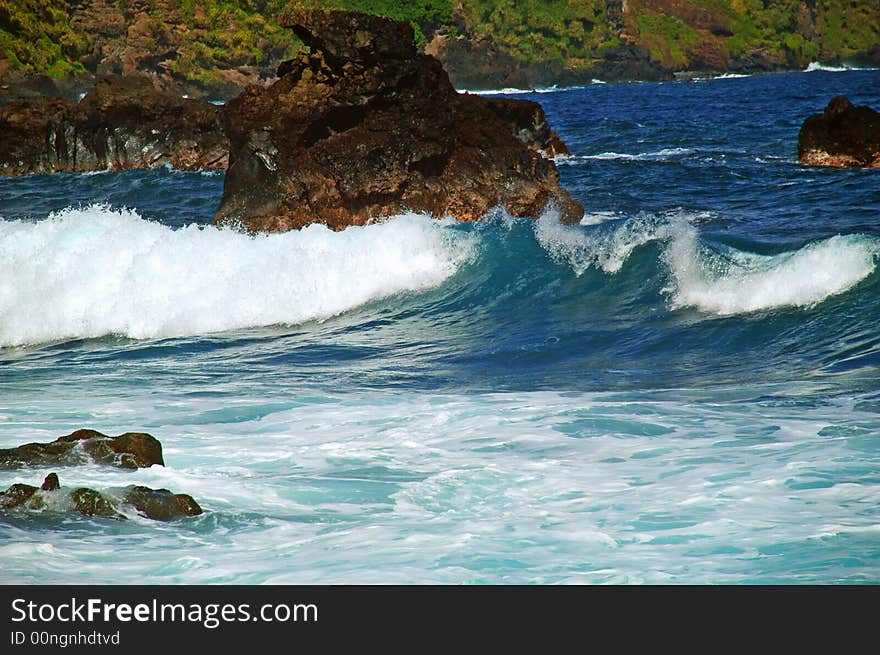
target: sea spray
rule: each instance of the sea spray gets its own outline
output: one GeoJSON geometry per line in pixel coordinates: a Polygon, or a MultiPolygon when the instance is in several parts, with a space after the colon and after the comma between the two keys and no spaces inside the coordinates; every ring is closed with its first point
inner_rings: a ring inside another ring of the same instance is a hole
{"type": "Polygon", "coordinates": [[[68,209],[39,222],[0,222],[0,314],[0,347],[117,334],[140,339],[202,334],[233,329],[324,319],[381,297],[439,285],[473,254],[467,234],[445,228],[446,223],[415,214],[396,217],[382,223],[335,232],[319,224],[284,234],[252,236],[229,230],[191,225],[178,230],[142,219],[136,212],[95,205],[82,209],[68,209]]]}
{"type": "Polygon", "coordinates": [[[696,230],[680,231],[669,243],[664,255],[673,280],[667,290],[670,294],[673,308],[692,306],[705,312],[720,315],[730,315],[788,307],[810,307],[849,289],[874,271],[878,252],[878,241],[862,235],[837,236],[807,245],[796,251],[767,256],[733,250],[728,258],[723,258],[699,246],[696,230]]]}
{"type": "Polygon", "coordinates": [[[834,237],[808,244],[798,250],[767,256],[727,248],[724,255],[701,243],[699,231],[695,224],[707,218],[705,214],[678,211],[655,215],[645,214],[615,221],[610,230],[605,224],[584,223],[580,226],[563,226],[553,212],[548,212],[535,223],[535,235],[541,245],[555,261],[568,265],[578,277],[591,267],[609,274],[618,273],[636,248],[657,240],[664,244],[662,258],[668,271],[669,283],[663,290],[669,297],[672,309],[694,307],[707,313],[722,315],[740,314],[785,307],[809,307],[848,290],[875,270],[880,244],[877,239],[859,234],[834,237]]]}

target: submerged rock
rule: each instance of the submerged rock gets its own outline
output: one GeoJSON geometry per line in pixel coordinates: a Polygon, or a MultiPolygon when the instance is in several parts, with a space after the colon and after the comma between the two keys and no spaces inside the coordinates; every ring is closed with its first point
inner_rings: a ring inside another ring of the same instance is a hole
{"type": "Polygon", "coordinates": [[[12,485],[6,490],[0,493],[0,509],[8,509],[18,507],[25,507],[31,509],[39,509],[43,507],[42,499],[40,497],[37,502],[33,502],[34,496],[40,490],[36,487],[22,483],[17,483],[12,485]]]}
{"type": "Polygon", "coordinates": [[[339,229],[408,210],[470,221],[482,219],[491,208],[501,205],[515,216],[538,216],[548,202],[556,204],[564,221],[579,221],[584,210],[561,186],[551,155],[565,151],[561,142],[548,126],[542,109],[534,103],[456,93],[438,60],[417,53],[410,24],[354,12],[292,10],[282,16],[281,24],[293,30],[311,50],[279,66],[279,80],[267,88],[251,87],[227,104],[224,116],[230,141],[229,167],[215,223],[239,224],[252,231],[284,231],[317,222],[339,229]]]}
{"type": "Polygon", "coordinates": [[[0,449],[0,468],[16,468],[24,466],[46,466],[75,465],[90,462],[128,469],[146,468],[155,464],[164,465],[161,443],[151,435],[144,433],[131,432],[112,437],[93,430],[81,429],[48,443],[31,443],[8,449],[0,449]]]}
{"type": "Polygon", "coordinates": [[[836,96],[829,103],[823,113],[807,117],[800,130],[798,140],[798,159],[805,164],[841,167],[880,167],[880,113],[866,106],[854,106],[845,96],[836,96]]]}
{"type": "Polygon", "coordinates": [[[0,107],[0,174],[17,175],[31,173],[80,172],[109,169],[156,168],[167,164],[182,170],[225,169],[227,164],[228,142],[224,133],[219,108],[205,101],[187,99],[154,88],[150,80],[145,77],[109,75],[99,80],[94,90],[77,103],[58,97],[40,97],[15,101],[0,107]]]}
{"type": "Polygon", "coordinates": [[[186,516],[194,516],[202,513],[202,509],[191,496],[184,494],[175,494],[166,489],[157,490],[142,486],[128,487],[120,497],[85,487],[78,487],[68,492],[61,488],[57,474],[50,472],[40,488],[18,482],[0,493],[0,510],[22,509],[29,510],[51,510],[118,519],[126,519],[119,509],[132,508],[142,515],[153,520],[167,521],[186,516]]]}

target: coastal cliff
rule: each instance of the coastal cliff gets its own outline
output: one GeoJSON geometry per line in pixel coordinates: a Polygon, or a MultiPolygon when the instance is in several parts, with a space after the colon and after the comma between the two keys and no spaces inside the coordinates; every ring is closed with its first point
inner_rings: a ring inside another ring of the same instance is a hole
{"type": "Polygon", "coordinates": [[[0,103],[3,83],[39,73],[64,81],[65,92],[86,92],[94,85],[94,75],[138,73],[149,77],[158,88],[193,97],[229,99],[251,83],[266,86],[274,81],[277,65],[302,49],[302,42],[276,20],[287,6],[361,11],[408,22],[413,28],[417,47],[441,60],[456,88],[491,88],[581,84],[596,78],[608,81],[669,79],[691,73],[744,73],[804,69],[811,61],[880,65],[880,7],[875,3],[854,3],[843,0],[783,0],[771,3],[754,0],[591,0],[575,3],[556,0],[517,2],[506,0],[423,0],[407,3],[390,0],[251,0],[245,4],[223,0],[0,0],[0,103]]]}
{"type": "Polygon", "coordinates": [[[94,90],[77,103],[63,98],[39,97],[14,101],[0,107],[0,175],[18,175],[31,173],[84,172],[109,169],[156,168],[167,164],[182,170],[226,169],[228,153],[228,141],[222,128],[221,108],[204,101],[182,98],[170,92],[157,90],[147,77],[109,75],[99,79],[94,90]]]}

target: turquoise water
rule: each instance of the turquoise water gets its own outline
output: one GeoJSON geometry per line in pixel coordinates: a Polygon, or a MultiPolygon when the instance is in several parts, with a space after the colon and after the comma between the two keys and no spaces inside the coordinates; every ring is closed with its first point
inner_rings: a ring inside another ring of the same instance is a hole
{"type": "MultiPolygon", "coordinates": [[[[798,166],[795,149],[799,123],[837,94],[880,108],[880,71],[814,72],[684,83],[604,85],[524,96],[540,101],[573,154],[557,163],[564,183],[587,209],[581,226],[561,226],[550,209],[537,222],[494,215],[484,224],[464,225],[412,215],[335,234],[317,225],[298,232],[253,238],[207,226],[222,193],[223,176],[170,170],[0,178],[0,448],[50,439],[84,426],[112,433],[143,429],[163,441],[167,466],[130,472],[86,466],[58,470],[62,483],[106,489],[140,483],[194,495],[206,514],[169,523],[76,518],[41,512],[0,517],[0,583],[880,583],[880,276],[880,181],[877,171],[824,170],[798,166]]],[[[41,470],[0,471],[0,486],[43,480],[41,470]]]]}

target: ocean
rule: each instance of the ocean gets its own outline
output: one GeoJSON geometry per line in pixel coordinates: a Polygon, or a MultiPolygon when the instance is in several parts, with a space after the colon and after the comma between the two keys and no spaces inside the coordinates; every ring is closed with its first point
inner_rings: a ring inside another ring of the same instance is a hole
{"type": "Polygon", "coordinates": [[[164,444],[166,466],[130,471],[96,466],[0,471],[0,489],[57,471],[63,485],[114,490],[136,483],[193,495],[206,513],[165,523],[132,516],[126,521],[32,512],[0,515],[0,584],[224,584],[880,583],[880,171],[806,168],[795,159],[800,123],[838,94],[880,109],[880,71],[815,69],[806,72],[657,83],[605,84],[512,95],[539,101],[572,154],[557,161],[563,184],[587,207],[581,225],[561,226],[551,207],[537,220],[512,219],[499,210],[477,225],[410,215],[334,233],[319,225],[284,234],[250,236],[209,226],[222,192],[223,174],[161,170],[0,178],[0,448],[53,439],[79,428],[150,432],[164,444]]]}

